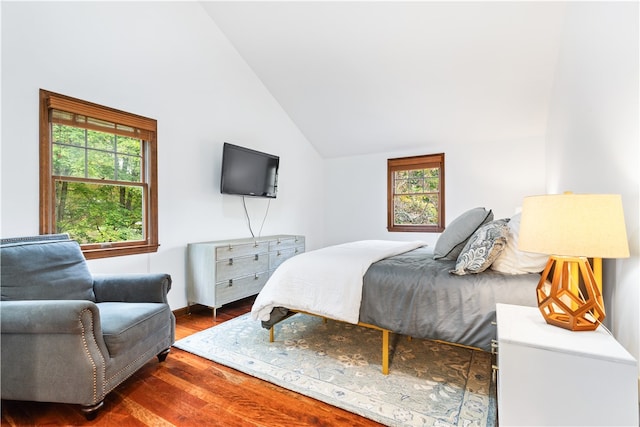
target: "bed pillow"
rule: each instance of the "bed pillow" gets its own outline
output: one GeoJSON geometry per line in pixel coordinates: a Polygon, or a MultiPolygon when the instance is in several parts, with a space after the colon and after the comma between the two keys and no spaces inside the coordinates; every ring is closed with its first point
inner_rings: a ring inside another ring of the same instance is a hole
{"type": "Polygon", "coordinates": [[[487,210],[481,206],[467,211],[453,220],[440,236],[435,245],[433,258],[436,260],[441,259],[456,260],[469,239],[480,226],[493,220],[493,214],[491,210],[487,210]]]}
{"type": "Polygon", "coordinates": [[[509,233],[508,219],[500,219],[481,226],[471,237],[465,245],[457,260],[455,270],[449,271],[456,275],[475,274],[484,271],[490,266],[503,250],[507,243],[507,237],[509,233]]]}
{"type": "Polygon", "coordinates": [[[491,266],[491,269],[502,273],[513,274],[540,273],[544,268],[549,258],[548,255],[522,251],[518,249],[518,240],[521,214],[519,213],[512,217],[509,223],[509,235],[507,240],[507,244],[503,251],[491,266]]]}

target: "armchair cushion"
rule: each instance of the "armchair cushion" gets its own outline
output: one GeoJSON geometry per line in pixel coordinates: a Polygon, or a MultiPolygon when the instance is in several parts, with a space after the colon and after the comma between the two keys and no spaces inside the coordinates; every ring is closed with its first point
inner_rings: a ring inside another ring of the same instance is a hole
{"type": "Polygon", "coordinates": [[[95,302],[92,277],[78,243],[71,240],[64,241],[48,241],[24,242],[12,244],[3,244],[1,254],[1,297],[2,301],[11,300],[87,300],[95,302]]]}
{"type": "Polygon", "coordinates": [[[114,358],[121,354],[129,351],[133,343],[141,343],[161,330],[168,329],[171,325],[169,321],[170,315],[168,307],[164,304],[150,303],[131,303],[106,302],[97,304],[100,314],[103,335],[110,357],[114,358]]]}

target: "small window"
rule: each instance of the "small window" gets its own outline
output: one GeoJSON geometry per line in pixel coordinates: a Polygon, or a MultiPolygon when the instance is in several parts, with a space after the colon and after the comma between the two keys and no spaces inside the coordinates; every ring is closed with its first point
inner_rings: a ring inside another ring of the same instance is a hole
{"type": "Polygon", "coordinates": [[[445,220],[444,213],[444,153],[392,159],[388,159],[388,232],[443,232],[445,220]]]}
{"type": "Polygon", "coordinates": [[[40,230],[41,234],[66,233],[80,244],[87,259],[122,255],[156,252],[158,245],[157,214],[157,120],[143,117],[46,91],[40,90],[40,230]]]}

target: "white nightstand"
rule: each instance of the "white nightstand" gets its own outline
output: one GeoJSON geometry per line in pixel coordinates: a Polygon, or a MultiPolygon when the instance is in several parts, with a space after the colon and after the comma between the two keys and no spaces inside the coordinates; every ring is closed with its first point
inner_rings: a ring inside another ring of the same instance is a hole
{"type": "Polygon", "coordinates": [[[618,342],[601,327],[594,331],[574,332],[547,324],[537,308],[502,304],[497,304],[498,372],[498,414],[500,427],[520,425],[551,426],[589,426],[593,425],[612,426],[638,426],[638,415],[637,362],[618,342]]]}

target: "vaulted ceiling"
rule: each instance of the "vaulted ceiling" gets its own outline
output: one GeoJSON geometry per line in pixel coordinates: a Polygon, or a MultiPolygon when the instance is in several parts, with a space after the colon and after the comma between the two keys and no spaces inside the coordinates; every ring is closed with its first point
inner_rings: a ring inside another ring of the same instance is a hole
{"type": "Polygon", "coordinates": [[[550,97],[562,34],[565,6],[563,2],[438,2],[426,1],[394,2],[366,1],[344,2],[307,1],[205,2],[203,7],[318,152],[326,158],[412,149],[419,147],[447,147],[453,144],[479,144],[489,141],[514,141],[545,135],[550,97]]]}

